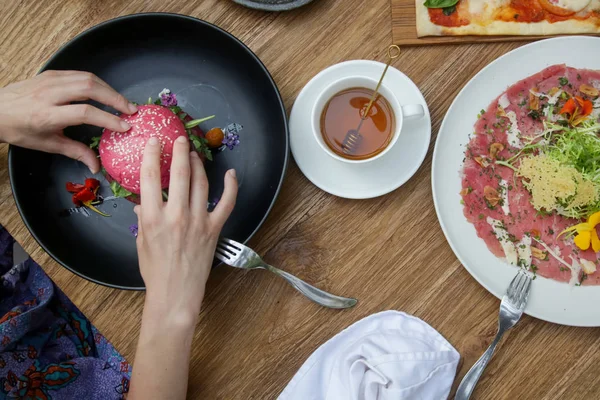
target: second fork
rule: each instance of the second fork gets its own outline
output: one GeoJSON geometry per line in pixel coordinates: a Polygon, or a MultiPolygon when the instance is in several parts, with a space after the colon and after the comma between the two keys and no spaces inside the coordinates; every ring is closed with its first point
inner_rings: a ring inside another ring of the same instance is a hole
{"type": "Polygon", "coordinates": [[[218,260],[233,267],[245,269],[265,269],[274,273],[282,277],[306,297],[320,305],[330,308],[335,308],[339,309],[352,307],[358,303],[356,299],[337,296],[324,291],[309,284],[289,273],[274,267],[264,262],[258,254],[250,248],[242,244],[229,239],[221,238],[217,246],[215,256],[218,260]]]}
{"type": "Polygon", "coordinates": [[[532,281],[531,277],[525,271],[519,271],[512,281],[506,293],[502,299],[500,309],[497,335],[486,351],[467,373],[460,384],[456,393],[455,400],[466,400],[470,398],[478,381],[487,365],[491,359],[497,345],[506,331],[515,326],[521,317],[527,304],[532,281]]]}

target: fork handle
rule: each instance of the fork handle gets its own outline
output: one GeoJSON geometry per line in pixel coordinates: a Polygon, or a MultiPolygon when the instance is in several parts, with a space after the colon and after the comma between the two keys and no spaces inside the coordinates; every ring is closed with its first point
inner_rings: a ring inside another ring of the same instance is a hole
{"type": "Polygon", "coordinates": [[[264,264],[263,267],[268,270],[282,277],[295,288],[309,299],[318,304],[328,308],[341,309],[353,307],[357,303],[356,299],[337,296],[324,291],[309,284],[289,273],[267,264],[264,264]]]}
{"type": "Polygon", "coordinates": [[[505,332],[505,329],[500,328],[495,338],[486,351],[471,368],[464,377],[459,386],[456,393],[455,400],[468,400],[471,396],[475,388],[475,387],[483,372],[492,357],[496,347],[505,332]]]}

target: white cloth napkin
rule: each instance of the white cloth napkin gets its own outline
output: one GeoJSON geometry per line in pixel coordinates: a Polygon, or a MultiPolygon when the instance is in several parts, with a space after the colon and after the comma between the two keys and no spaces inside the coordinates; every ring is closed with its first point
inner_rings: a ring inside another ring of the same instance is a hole
{"type": "Polygon", "coordinates": [[[303,365],[280,395],[278,400],[355,400],[444,399],[448,397],[460,357],[459,353],[433,328],[418,318],[396,311],[385,311],[365,318],[355,323],[332,338],[313,353],[303,365]]]}

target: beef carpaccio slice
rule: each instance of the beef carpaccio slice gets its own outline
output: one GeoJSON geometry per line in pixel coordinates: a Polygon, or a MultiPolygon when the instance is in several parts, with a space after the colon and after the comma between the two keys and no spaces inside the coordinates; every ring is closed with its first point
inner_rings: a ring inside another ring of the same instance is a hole
{"type": "MultiPolygon", "coordinates": [[[[555,65],[514,84],[491,103],[487,109],[482,110],[474,127],[474,131],[466,148],[462,174],[462,197],[464,204],[464,213],[468,221],[474,225],[479,237],[483,239],[492,253],[499,257],[504,257],[508,260],[515,258],[506,254],[497,231],[493,229],[494,220],[503,223],[505,239],[512,242],[517,252],[527,246],[524,242],[531,241],[531,246],[546,251],[536,238],[543,242],[557,255],[568,264],[572,264],[572,257],[578,261],[583,259],[592,261],[598,265],[598,255],[591,250],[582,251],[575,246],[572,239],[558,236],[564,229],[581,221],[554,214],[541,216],[530,203],[530,195],[511,168],[494,164],[494,159],[509,159],[519,151],[519,137],[531,137],[542,133],[544,116],[541,112],[532,114],[529,106],[530,90],[543,95],[539,99],[541,105],[556,101],[556,108],[562,104],[558,90],[566,92],[570,95],[580,95],[578,88],[583,83],[600,89],[600,71],[576,69],[561,65],[555,65]],[[502,199],[495,207],[484,196],[485,187],[493,188],[502,199]],[[497,156],[493,156],[494,150],[499,150],[497,156]]],[[[549,253],[545,261],[532,257],[532,269],[540,276],[565,282],[572,281],[572,270],[549,253]]],[[[587,275],[581,284],[586,285],[600,284],[600,267],[597,272],[587,275]]],[[[600,102],[596,99],[593,118],[600,118],[600,102]]]]}

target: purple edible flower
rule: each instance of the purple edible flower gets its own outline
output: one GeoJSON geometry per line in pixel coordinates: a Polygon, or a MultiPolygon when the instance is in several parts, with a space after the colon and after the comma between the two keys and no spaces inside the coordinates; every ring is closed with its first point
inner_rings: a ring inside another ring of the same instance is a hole
{"type": "Polygon", "coordinates": [[[175,94],[170,92],[166,93],[161,93],[160,97],[162,106],[168,107],[177,106],[178,102],[175,94]]]}
{"type": "Polygon", "coordinates": [[[233,150],[236,146],[240,144],[239,135],[234,133],[228,132],[227,132],[224,137],[222,143],[227,146],[230,150],[233,150]]]}
{"type": "Polygon", "coordinates": [[[138,236],[138,225],[136,224],[134,224],[130,226],[129,229],[132,235],[136,237],[138,236]]]}

